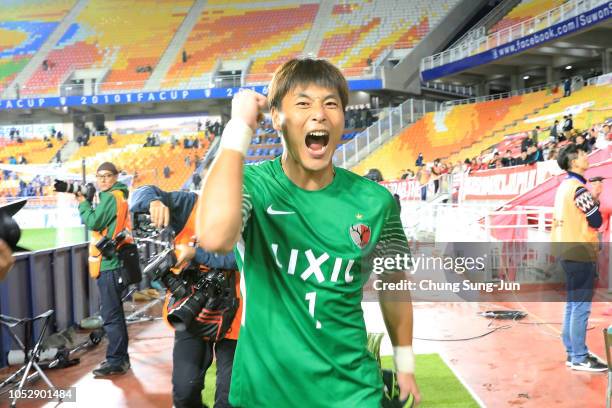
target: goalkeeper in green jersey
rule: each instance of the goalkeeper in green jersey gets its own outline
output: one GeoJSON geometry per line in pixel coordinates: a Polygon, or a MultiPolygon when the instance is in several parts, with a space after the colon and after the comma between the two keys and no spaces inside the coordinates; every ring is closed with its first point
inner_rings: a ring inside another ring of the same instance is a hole
{"type": "MultiPolygon", "coordinates": [[[[364,285],[368,278],[367,260],[374,256],[391,256],[409,251],[393,196],[384,187],[332,164],[332,157],[343,133],[344,113],[348,100],[348,84],[339,69],[324,60],[294,59],[279,67],[269,87],[268,98],[249,90],[239,92],[233,97],[231,118],[223,132],[219,153],[206,177],[198,210],[197,232],[201,247],[212,252],[230,252],[233,248],[243,278],[240,283],[243,302],[241,336],[237,346],[230,389],[230,404],[239,407],[379,407],[384,394],[377,363],[367,349],[367,335],[361,307],[364,285]],[[267,102],[270,108],[274,128],[282,135],[284,150],[282,157],[253,166],[243,166],[247,150],[267,102]]],[[[380,293],[381,308],[393,346],[401,400],[412,394],[417,403],[420,398],[414,375],[414,356],[412,350],[413,313],[410,301],[390,301],[391,294],[380,293]]],[[[384,273],[386,280],[402,279],[404,273],[384,273]]]]}

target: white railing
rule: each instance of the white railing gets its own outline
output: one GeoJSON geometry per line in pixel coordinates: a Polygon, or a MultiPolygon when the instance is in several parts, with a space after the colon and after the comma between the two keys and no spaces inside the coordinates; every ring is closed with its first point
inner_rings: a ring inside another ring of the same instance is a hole
{"type": "MultiPolygon", "coordinates": [[[[544,84],[522,89],[496,94],[479,97],[447,101],[440,104],[440,109],[444,110],[452,106],[477,103],[500,99],[504,99],[519,95],[533,93],[552,88],[556,86],[562,86],[564,81],[560,80],[548,84],[544,84]]],[[[581,87],[583,83],[583,78],[580,76],[575,76],[571,78],[573,89],[575,91],[581,87]]]]}
{"type": "Polygon", "coordinates": [[[411,99],[394,108],[389,108],[380,112],[378,121],[357,135],[351,140],[340,146],[334,154],[333,161],[336,166],[347,168],[353,166],[387,140],[396,134],[407,125],[414,122],[420,118],[426,113],[435,111],[439,106],[439,102],[411,99]]]}
{"type": "Polygon", "coordinates": [[[477,39],[467,40],[461,44],[437,54],[423,58],[421,62],[421,71],[427,70],[445,65],[494,48],[511,42],[533,33],[547,28],[555,24],[568,20],[577,15],[609,2],[609,0],[570,0],[562,5],[539,15],[502,30],[497,31],[477,39]]]}
{"type": "Polygon", "coordinates": [[[427,82],[422,85],[422,88],[456,94],[468,96],[474,96],[474,90],[472,86],[463,86],[450,84],[446,83],[436,82],[427,82]]]}

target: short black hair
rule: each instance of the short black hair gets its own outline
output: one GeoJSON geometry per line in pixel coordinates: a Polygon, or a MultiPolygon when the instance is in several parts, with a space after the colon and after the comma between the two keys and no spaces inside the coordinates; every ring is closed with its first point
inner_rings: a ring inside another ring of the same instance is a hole
{"type": "Polygon", "coordinates": [[[574,143],[570,143],[561,149],[558,154],[557,161],[558,164],[561,169],[568,171],[571,165],[571,161],[577,158],[580,150],[578,146],[574,143]]]}
{"type": "Polygon", "coordinates": [[[295,58],[286,62],[277,69],[269,86],[268,101],[270,108],[280,109],[283,97],[297,86],[307,86],[311,84],[315,84],[322,87],[337,90],[338,94],[340,98],[343,110],[347,107],[348,101],[348,85],[346,80],[341,71],[334,65],[327,60],[308,58],[295,58]]]}

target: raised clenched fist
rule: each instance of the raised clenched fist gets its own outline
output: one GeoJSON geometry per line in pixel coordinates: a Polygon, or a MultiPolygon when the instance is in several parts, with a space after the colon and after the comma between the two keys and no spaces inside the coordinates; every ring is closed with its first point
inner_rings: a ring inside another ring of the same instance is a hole
{"type": "Polygon", "coordinates": [[[165,228],[169,223],[170,215],[168,207],[158,200],[150,201],[149,212],[151,219],[151,223],[157,228],[165,228]]]}
{"type": "Polygon", "coordinates": [[[268,102],[265,96],[249,89],[245,89],[235,94],[232,100],[232,108],[231,115],[232,119],[240,119],[250,127],[254,132],[258,126],[258,122],[264,118],[262,112],[268,102]]]}

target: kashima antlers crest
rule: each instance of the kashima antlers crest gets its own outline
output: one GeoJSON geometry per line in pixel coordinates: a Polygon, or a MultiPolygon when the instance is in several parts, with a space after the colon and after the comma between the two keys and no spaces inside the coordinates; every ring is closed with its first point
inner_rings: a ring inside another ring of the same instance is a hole
{"type": "Polygon", "coordinates": [[[359,223],[351,226],[349,230],[350,235],[352,240],[358,247],[362,249],[370,242],[371,234],[371,230],[367,225],[359,223]]]}

